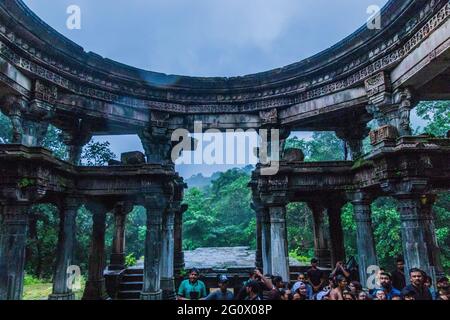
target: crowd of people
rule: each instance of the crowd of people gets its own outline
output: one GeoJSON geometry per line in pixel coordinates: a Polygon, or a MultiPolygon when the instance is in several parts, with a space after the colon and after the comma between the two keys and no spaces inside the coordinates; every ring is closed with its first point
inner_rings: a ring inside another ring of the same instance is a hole
{"type": "Polygon", "coordinates": [[[338,262],[330,274],[327,274],[319,268],[317,259],[311,259],[311,266],[306,273],[300,273],[295,283],[285,281],[280,276],[264,275],[261,270],[256,269],[250,274],[249,279],[242,284],[242,288],[234,293],[228,288],[229,280],[226,275],[219,275],[218,280],[219,289],[208,294],[204,283],[199,278],[199,271],[193,268],[189,274],[189,278],[183,281],[178,290],[177,295],[179,300],[450,300],[449,278],[445,277],[438,278],[435,287],[433,287],[432,280],[425,272],[417,268],[413,268],[408,272],[409,282],[407,285],[403,259],[399,258],[395,270],[390,273],[382,269],[378,274],[377,285],[371,289],[366,289],[357,281],[352,280],[352,275],[342,261],[338,262]]]}

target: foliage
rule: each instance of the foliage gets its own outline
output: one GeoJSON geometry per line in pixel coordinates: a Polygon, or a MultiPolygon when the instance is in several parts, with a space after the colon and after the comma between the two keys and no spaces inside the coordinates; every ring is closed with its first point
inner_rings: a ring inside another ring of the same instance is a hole
{"type": "Polygon", "coordinates": [[[135,254],[131,253],[125,257],[125,266],[127,267],[131,267],[136,265],[137,261],[137,260],[134,255],[135,254]]]}
{"type": "Polygon", "coordinates": [[[310,256],[304,256],[298,255],[296,251],[290,251],[289,253],[289,257],[294,259],[301,263],[305,264],[309,264],[311,259],[310,256]]]}
{"type": "Polygon", "coordinates": [[[116,156],[110,149],[110,144],[108,141],[104,142],[95,142],[91,141],[84,149],[81,157],[84,163],[88,166],[102,166],[108,163],[112,159],[116,158],[116,156]]]}
{"type": "Polygon", "coordinates": [[[9,143],[11,142],[12,134],[12,124],[8,117],[4,115],[4,114],[0,112],[0,143],[9,143]]]}
{"type": "Polygon", "coordinates": [[[425,102],[419,103],[416,109],[417,115],[423,119],[427,121],[427,125],[422,129],[420,127],[419,131],[436,136],[445,137],[447,133],[450,129],[450,101],[435,101],[431,102],[425,102]]]}
{"type": "Polygon", "coordinates": [[[183,236],[185,249],[193,249],[206,246],[249,246],[255,248],[256,244],[255,237],[256,222],[254,213],[250,207],[251,198],[251,194],[250,190],[247,186],[250,180],[250,176],[245,170],[237,169],[233,169],[221,174],[217,179],[213,181],[210,187],[203,190],[196,188],[192,188],[187,191],[184,201],[190,206],[184,215],[183,222],[183,236]]]}

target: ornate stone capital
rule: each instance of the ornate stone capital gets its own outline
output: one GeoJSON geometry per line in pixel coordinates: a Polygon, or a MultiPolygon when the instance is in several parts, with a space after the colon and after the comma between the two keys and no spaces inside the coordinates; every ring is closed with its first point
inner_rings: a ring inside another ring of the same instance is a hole
{"type": "Polygon", "coordinates": [[[429,187],[428,179],[418,178],[406,178],[399,181],[397,180],[387,180],[380,183],[382,190],[388,194],[398,198],[404,198],[404,197],[408,198],[412,196],[419,196],[428,192],[429,187]]]}

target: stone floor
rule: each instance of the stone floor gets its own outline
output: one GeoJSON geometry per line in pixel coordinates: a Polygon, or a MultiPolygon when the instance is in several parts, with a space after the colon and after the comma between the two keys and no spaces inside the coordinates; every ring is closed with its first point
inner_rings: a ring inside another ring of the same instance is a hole
{"type": "MultiPolygon", "coordinates": [[[[250,249],[249,247],[211,247],[209,248],[201,248],[191,251],[185,251],[185,268],[189,269],[194,267],[200,269],[217,269],[240,268],[253,268],[255,265],[255,251],[250,249]]],[[[302,264],[294,259],[290,258],[290,266],[302,266],[302,264]]],[[[143,261],[139,261],[138,266],[143,265],[143,261]]]]}

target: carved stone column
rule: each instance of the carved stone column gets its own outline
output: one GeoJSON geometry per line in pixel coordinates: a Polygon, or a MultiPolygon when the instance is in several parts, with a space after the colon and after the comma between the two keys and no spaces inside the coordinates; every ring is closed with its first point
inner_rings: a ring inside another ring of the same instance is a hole
{"type": "Polygon", "coordinates": [[[256,245],[255,262],[255,266],[258,268],[263,268],[262,247],[262,223],[263,207],[259,204],[254,201],[253,201],[251,205],[252,209],[255,211],[256,217],[256,245]]]}
{"type": "Polygon", "coordinates": [[[289,268],[289,259],[287,243],[286,213],[286,207],[283,205],[274,205],[269,207],[270,222],[271,226],[270,232],[271,238],[271,260],[272,274],[281,276],[284,281],[289,281],[290,277],[289,268]]]}
{"type": "Polygon", "coordinates": [[[107,209],[100,205],[95,205],[91,204],[88,208],[93,215],[93,227],[90,250],[88,271],[89,273],[88,278],[82,300],[107,300],[108,298],[105,285],[105,279],[103,274],[105,266],[105,227],[107,209]]]}
{"type": "Polygon", "coordinates": [[[183,226],[183,214],[187,211],[188,207],[186,204],[180,205],[180,210],[175,211],[174,222],[174,275],[180,276],[182,271],[185,267],[183,247],[183,239],[182,235],[183,231],[182,224],[183,226]]]}
{"type": "Polygon", "coordinates": [[[82,150],[84,146],[91,140],[92,136],[89,131],[89,128],[85,128],[82,122],[71,125],[70,129],[64,129],[61,135],[63,141],[67,146],[69,157],[69,162],[75,165],[81,165],[81,160],[82,150]]]}
{"type": "Polygon", "coordinates": [[[57,250],[56,265],[53,280],[53,289],[52,294],[49,296],[49,300],[74,300],[75,296],[71,288],[68,287],[68,267],[72,265],[74,254],[76,231],[76,221],[77,211],[81,203],[80,198],[72,197],[67,197],[60,207],[59,210],[60,222],[60,226],[57,250]]]}
{"type": "Polygon", "coordinates": [[[113,212],[115,221],[114,230],[113,242],[112,247],[112,252],[110,258],[110,264],[108,269],[113,270],[121,270],[125,269],[125,227],[127,215],[133,208],[132,203],[121,202],[116,204],[113,212]]]}
{"type": "Polygon", "coordinates": [[[429,256],[429,260],[432,267],[433,267],[437,277],[444,276],[445,274],[442,264],[440,254],[441,256],[441,251],[439,247],[436,235],[435,226],[435,215],[433,211],[433,206],[436,200],[436,195],[425,195],[421,197],[421,211],[424,217],[425,237],[425,242],[426,240],[429,256]]]}
{"type": "Polygon", "coordinates": [[[175,211],[179,211],[179,204],[172,204],[174,205],[169,205],[167,209],[163,218],[162,235],[162,243],[161,266],[161,280],[162,300],[176,300],[174,274],[174,223],[175,211]]]}
{"type": "Polygon", "coordinates": [[[171,153],[172,148],[171,133],[172,133],[168,128],[167,122],[171,116],[168,113],[152,111],[151,114],[151,124],[139,133],[140,138],[147,158],[147,163],[162,164],[172,164],[171,153]]]}
{"type": "Polygon", "coordinates": [[[392,86],[390,82],[389,74],[383,71],[365,81],[365,85],[368,97],[369,97],[369,103],[367,110],[377,122],[379,127],[389,126],[395,128],[397,132],[400,136],[408,136],[412,134],[412,131],[410,125],[410,113],[413,106],[413,99],[411,91],[407,88],[398,89],[393,92],[392,86]]]}
{"type": "Polygon", "coordinates": [[[144,282],[143,291],[141,294],[141,300],[162,300],[162,291],[160,286],[161,276],[161,265],[162,243],[162,229],[163,217],[167,204],[162,194],[159,196],[150,196],[146,197],[145,206],[147,213],[147,227],[145,244],[144,277],[144,282]]]}
{"type": "Polygon", "coordinates": [[[357,245],[357,249],[358,255],[357,259],[359,267],[360,281],[363,286],[366,285],[368,276],[367,272],[367,268],[372,265],[378,265],[378,260],[377,260],[373,230],[371,218],[371,199],[365,194],[360,192],[352,195],[352,201],[356,225],[357,245]]]}
{"type": "Polygon", "coordinates": [[[346,257],[345,253],[344,240],[341,219],[341,212],[342,204],[337,202],[336,203],[328,204],[327,209],[329,221],[329,225],[331,256],[331,261],[333,267],[337,261],[345,261],[346,257]]]}
{"type": "Polygon", "coordinates": [[[6,204],[3,208],[3,223],[1,227],[0,240],[0,300],[21,300],[23,293],[23,286],[25,259],[25,251],[28,223],[28,217],[29,203],[15,202],[6,204]]]}
{"type": "Polygon", "coordinates": [[[52,116],[52,111],[49,105],[36,101],[31,102],[27,101],[21,97],[10,95],[2,99],[0,106],[2,110],[11,120],[13,133],[11,142],[15,144],[22,144],[28,146],[42,146],[48,127],[48,119],[52,116]]]}
{"type": "Polygon", "coordinates": [[[312,212],[313,217],[314,229],[314,240],[315,256],[319,262],[319,266],[327,268],[331,266],[331,252],[329,246],[329,230],[327,230],[325,222],[325,209],[322,204],[316,203],[307,203],[312,212]]]}
{"type": "Polygon", "coordinates": [[[429,275],[432,274],[426,239],[427,229],[426,225],[428,218],[421,211],[422,208],[420,195],[414,194],[406,194],[400,194],[395,196],[398,202],[398,210],[400,214],[401,223],[402,241],[406,270],[413,268],[419,268],[424,271],[429,275]]]}
{"type": "Polygon", "coordinates": [[[262,261],[264,274],[272,274],[272,257],[271,253],[272,251],[271,242],[272,244],[271,237],[271,221],[268,208],[263,206],[261,214],[261,243],[262,261]]]}
{"type": "Polygon", "coordinates": [[[350,157],[351,160],[356,160],[364,155],[363,146],[363,140],[367,137],[369,133],[369,129],[367,128],[366,124],[360,123],[355,124],[341,130],[336,131],[337,137],[345,142],[348,146],[351,152],[350,157]]]}

